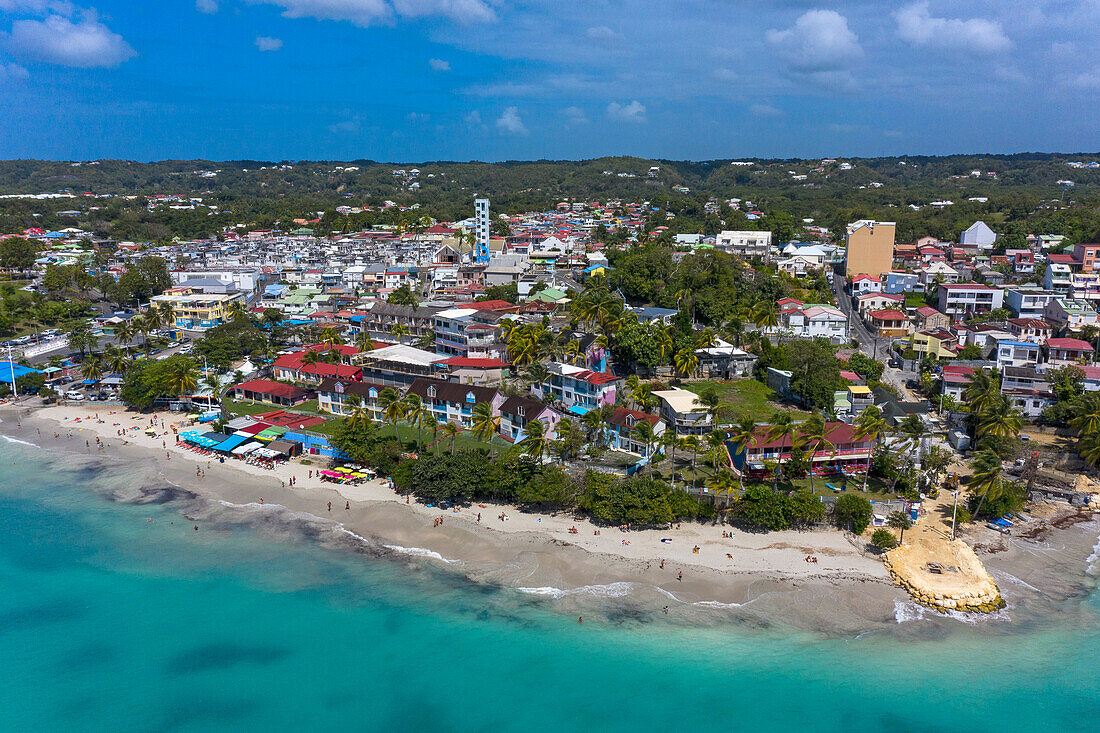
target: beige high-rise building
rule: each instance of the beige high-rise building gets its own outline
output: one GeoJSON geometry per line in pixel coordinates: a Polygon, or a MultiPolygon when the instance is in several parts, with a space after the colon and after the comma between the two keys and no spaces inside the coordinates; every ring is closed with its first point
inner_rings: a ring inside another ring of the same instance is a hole
{"type": "Polygon", "coordinates": [[[847,225],[846,242],[847,251],[846,266],[846,276],[850,278],[863,273],[873,277],[881,277],[892,269],[895,239],[895,222],[879,222],[871,220],[861,220],[847,225]]]}

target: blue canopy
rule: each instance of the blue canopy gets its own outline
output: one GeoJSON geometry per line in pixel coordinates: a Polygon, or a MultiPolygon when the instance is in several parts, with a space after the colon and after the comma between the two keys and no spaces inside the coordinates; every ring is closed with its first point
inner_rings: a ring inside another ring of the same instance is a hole
{"type": "Polygon", "coordinates": [[[29,374],[38,374],[42,373],[41,371],[6,361],[0,362],[0,382],[10,384],[12,380],[12,375],[13,369],[15,379],[17,380],[29,374]]]}
{"type": "Polygon", "coordinates": [[[245,442],[253,438],[253,436],[246,434],[234,434],[221,442],[214,446],[215,450],[228,452],[245,442]]]}

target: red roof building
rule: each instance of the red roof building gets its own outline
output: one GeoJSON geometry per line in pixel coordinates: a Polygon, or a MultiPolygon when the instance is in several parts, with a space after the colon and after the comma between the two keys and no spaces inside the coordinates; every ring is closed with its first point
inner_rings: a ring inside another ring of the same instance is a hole
{"type": "Polygon", "coordinates": [[[274,381],[261,379],[247,381],[233,386],[230,391],[234,398],[270,403],[278,405],[294,406],[310,399],[314,395],[311,391],[303,388],[274,381]]]}

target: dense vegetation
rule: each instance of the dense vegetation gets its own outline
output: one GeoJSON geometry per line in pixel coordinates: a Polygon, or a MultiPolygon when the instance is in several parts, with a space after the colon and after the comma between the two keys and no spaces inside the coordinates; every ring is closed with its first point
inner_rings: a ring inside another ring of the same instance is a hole
{"type": "Polygon", "coordinates": [[[112,238],[151,241],[208,236],[226,226],[291,226],[294,218],[313,219],[318,211],[325,212],[313,227],[319,231],[347,231],[379,223],[394,224],[410,218],[410,212],[377,209],[387,200],[403,207],[419,205],[411,216],[453,221],[470,216],[472,191],[491,197],[495,213],[518,213],[551,208],[560,201],[650,201],[647,227],[668,226],[671,232],[714,232],[718,229],[757,226],[771,230],[783,242],[796,235],[804,218],[838,233],[848,221],[869,217],[897,221],[899,241],[929,235],[952,241],[976,219],[984,219],[1002,233],[1009,247],[1030,231],[1066,235],[1073,241],[1095,240],[1100,232],[1100,214],[1096,207],[1100,170],[1071,169],[1064,164],[1080,156],[1049,154],[848,159],[851,169],[807,160],[754,160],[752,166],[731,166],[728,160],[693,162],[618,157],[589,160],[488,163],[431,162],[418,164],[417,189],[407,185],[413,180],[392,171],[413,166],[368,162],[165,161],[154,163],[109,160],[76,166],[66,162],[0,161],[0,194],[54,192],[113,194],[117,199],[87,201],[74,199],[0,201],[0,232],[16,232],[31,226],[55,228],[75,225],[112,238]],[[192,210],[146,209],[147,196],[169,194],[201,198],[203,205],[192,210]],[[739,198],[764,212],[764,219],[749,223],[744,214],[727,206],[707,212],[703,206],[709,198],[739,198]],[[371,207],[372,211],[346,216],[334,212],[335,206],[371,207]],[[938,208],[927,205],[946,198],[955,205],[938,208]],[[1068,179],[1077,185],[1066,192],[1058,182],[1068,179]],[[654,178],[646,177],[651,165],[661,168],[654,178]],[[58,211],[80,211],[77,216],[59,216],[58,211]],[[673,186],[687,186],[688,193],[674,191],[673,186]]]}

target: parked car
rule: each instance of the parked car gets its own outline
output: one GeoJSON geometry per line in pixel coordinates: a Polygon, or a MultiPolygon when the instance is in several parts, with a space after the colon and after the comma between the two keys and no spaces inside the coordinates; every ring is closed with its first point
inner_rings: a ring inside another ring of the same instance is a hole
{"type": "Polygon", "coordinates": [[[67,400],[78,401],[82,401],[85,399],[85,395],[78,391],[74,390],[70,390],[65,393],[65,397],[67,400]]]}

